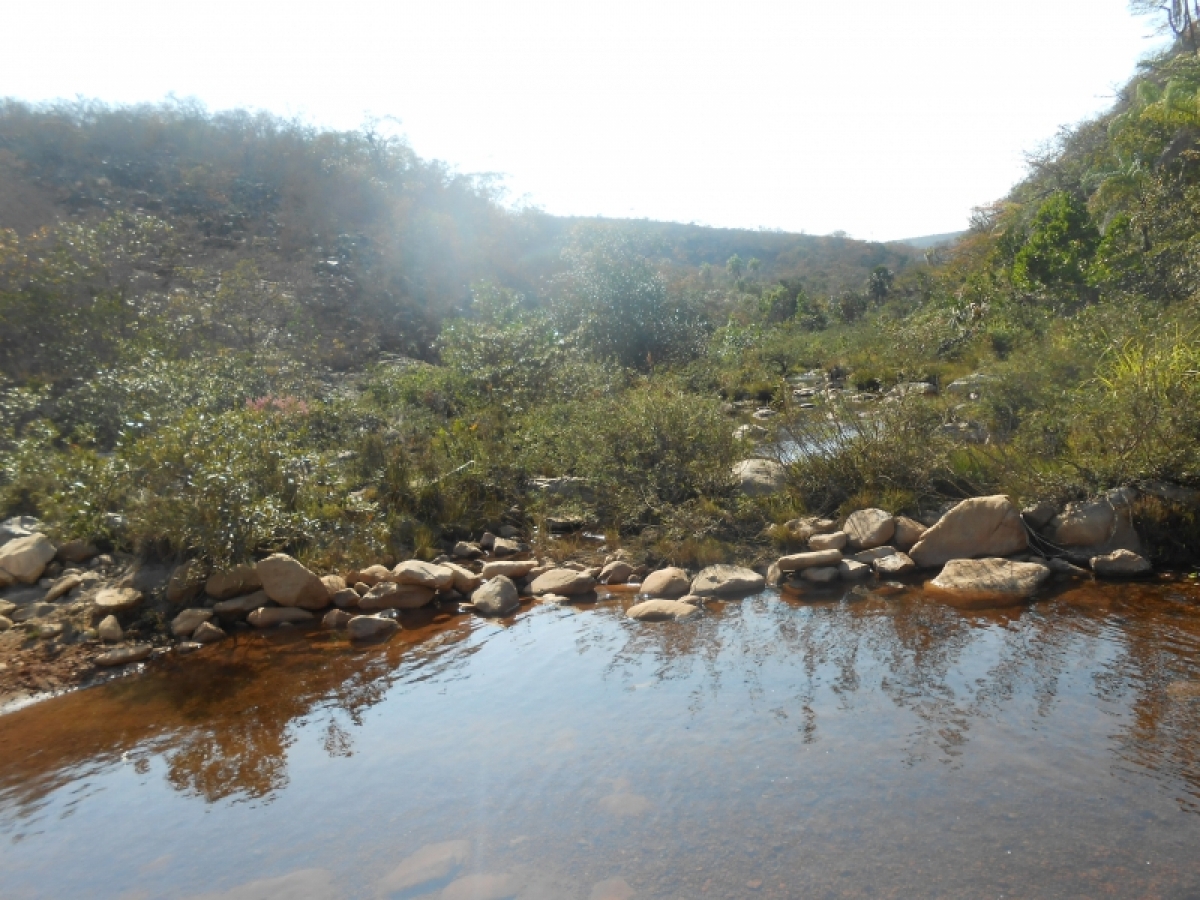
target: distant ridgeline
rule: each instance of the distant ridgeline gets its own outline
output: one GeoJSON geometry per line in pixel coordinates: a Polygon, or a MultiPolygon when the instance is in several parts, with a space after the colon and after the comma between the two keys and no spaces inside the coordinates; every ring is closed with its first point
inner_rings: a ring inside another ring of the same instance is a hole
{"type": "Polygon", "coordinates": [[[516,292],[532,307],[547,306],[562,287],[554,279],[572,266],[567,250],[596,241],[586,233],[609,233],[624,253],[650,262],[669,291],[704,291],[712,286],[696,277],[703,263],[723,274],[730,256],[744,259],[751,282],[789,281],[791,293],[829,294],[862,287],[874,266],[902,270],[913,256],[906,248],[844,239],[633,221],[559,218],[501,205],[501,186],[490,177],[460,175],[440,163],[420,159],[403,141],[369,131],[329,132],[246,111],[214,114],[184,103],[121,108],[81,102],[38,107],[12,101],[0,105],[0,229],[9,229],[0,246],[0,369],[11,377],[56,377],[65,370],[107,362],[119,355],[114,343],[137,337],[168,355],[218,348],[303,347],[307,358],[339,368],[358,368],[382,351],[429,359],[443,320],[470,309],[473,287],[484,283],[516,292]]]}

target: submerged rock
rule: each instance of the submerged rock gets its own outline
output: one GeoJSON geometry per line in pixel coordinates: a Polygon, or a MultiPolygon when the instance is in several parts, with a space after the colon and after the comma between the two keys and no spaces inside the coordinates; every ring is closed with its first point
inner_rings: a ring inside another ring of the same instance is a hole
{"type": "Polygon", "coordinates": [[[391,634],[400,628],[399,623],[394,619],[375,616],[355,616],[346,623],[346,631],[352,640],[368,640],[391,634]]]}
{"type": "Polygon", "coordinates": [[[694,615],[699,611],[696,606],[676,600],[659,598],[648,600],[630,607],[626,613],[627,617],[639,621],[654,622],[672,620],[678,621],[694,615]]]}

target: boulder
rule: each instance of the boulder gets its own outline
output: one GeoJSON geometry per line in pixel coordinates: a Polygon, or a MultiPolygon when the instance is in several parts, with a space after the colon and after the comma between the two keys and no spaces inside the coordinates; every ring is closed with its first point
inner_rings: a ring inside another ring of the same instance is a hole
{"type": "Polygon", "coordinates": [[[871,549],[887,544],[894,534],[895,520],[891,514],[877,508],[868,508],[851,513],[842,525],[842,530],[848,535],[848,546],[855,551],[871,549]]]}
{"type": "Polygon", "coordinates": [[[1077,555],[1087,557],[1105,555],[1121,548],[1140,555],[1143,551],[1141,539],[1133,525],[1130,504],[1132,498],[1130,490],[1113,491],[1099,499],[1067,504],[1063,511],[1051,521],[1046,530],[1050,541],[1059,547],[1075,550],[1077,555]]]}
{"type": "Polygon", "coordinates": [[[996,558],[980,559],[956,559],[948,561],[939,575],[927,584],[928,588],[946,594],[955,601],[969,604],[1015,602],[1028,598],[1051,576],[1049,567],[1033,563],[1025,563],[996,558]]]}
{"type": "Polygon", "coordinates": [[[667,597],[674,597],[687,593],[690,588],[691,580],[683,569],[676,567],[668,567],[651,573],[641,582],[641,593],[652,596],[667,597]]]}
{"type": "Polygon", "coordinates": [[[116,616],[110,614],[101,620],[98,626],[97,630],[100,640],[109,643],[116,643],[121,641],[124,637],[122,628],[116,616]]]}
{"type": "Polygon", "coordinates": [[[747,568],[730,565],[714,565],[703,569],[691,583],[691,593],[700,596],[711,596],[723,594],[748,594],[762,590],[765,585],[765,577],[747,568]]]}
{"type": "Polygon", "coordinates": [[[312,610],[324,608],[329,605],[329,594],[320,578],[288,554],[276,553],[257,563],[256,568],[264,590],[270,599],[281,606],[312,610]]]}
{"type": "Polygon", "coordinates": [[[24,536],[15,537],[0,547],[0,568],[18,582],[29,584],[36,583],[46,567],[55,556],[56,548],[43,534],[35,533],[24,536]]]}
{"type": "Polygon", "coordinates": [[[342,576],[330,574],[330,575],[321,576],[320,580],[324,584],[330,601],[339,592],[348,588],[345,580],[342,576]]]}
{"type": "Polygon", "coordinates": [[[490,616],[507,616],[520,607],[519,591],[512,580],[506,576],[498,575],[480,586],[470,597],[474,610],[481,615],[490,616]]]}
{"type": "Polygon", "coordinates": [[[897,552],[895,548],[890,546],[883,546],[858,552],[851,557],[854,561],[870,566],[878,559],[895,554],[897,552]]]}
{"type": "Polygon", "coordinates": [[[60,598],[68,594],[73,590],[83,584],[83,578],[78,574],[72,573],[59,578],[51,587],[43,598],[44,602],[55,602],[60,598]]]}
{"type": "Polygon", "coordinates": [[[521,545],[515,540],[501,537],[497,537],[492,540],[491,551],[494,556],[511,556],[521,552],[521,545]]]}
{"type": "Polygon", "coordinates": [[[432,887],[444,882],[457,872],[470,858],[470,844],[465,839],[425,845],[406,858],[378,883],[379,895],[384,896],[414,893],[416,889],[427,885],[432,887]]]}
{"type": "Polygon", "coordinates": [[[827,550],[840,551],[845,548],[848,541],[848,535],[843,531],[837,531],[827,534],[816,534],[808,539],[808,546],[811,551],[822,551],[827,550]]]}
{"type": "Polygon", "coordinates": [[[342,609],[332,609],[322,618],[322,626],[327,629],[338,630],[345,628],[349,621],[354,618],[353,614],[349,613],[342,609]]]}
{"type": "Polygon", "coordinates": [[[639,621],[653,621],[681,620],[694,615],[699,611],[697,607],[677,600],[659,598],[645,601],[629,608],[626,613],[627,617],[639,621]]]}
{"type": "Polygon", "coordinates": [[[416,560],[410,560],[398,564],[392,571],[390,579],[399,585],[411,585],[439,590],[446,590],[454,584],[454,573],[449,569],[443,566],[416,560]]]}
{"type": "Polygon", "coordinates": [[[173,636],[180,639],[190,637],[202,623],[210,621],[215,611],[207,609],[192,608],[181,611],[171,622],[171,631],[173,636]]]}
{"type": "Polygon", "coordinates": [[[599,581],[604,584],[610,584],[615,585],[624,584],[634,572],[633,566],[622,560],[614,560],[603,567],[599,574],[599,581]]]}
{"type": "Polygon", "coordinates": [[[109,667],[122,665],[147,659],[153,651],[153,647],[148,644],[140,644],[115,648],[106,652],[99,654],[94,661],[98,666],[109,667]]]}
{"type": "Polygon", "coordinates": [[[745,496],[761,496],[776,493],[784,487],[786,479],[786,470],[778,461],[763,459],[747,459],[737,462],[732,468],[732,475],[737,480],[739,489],[745,496]]]}
{"type": "Polygon", "coordinates": [[[1152,563],[1140,555],[1124,549],[1119,549],[1110,553],[1093,557],[1090,561],[1091,567],[1097,576],[1110,578],[1117,577],[1134,577],[1149,574],[1153,569],[1152,563]]]}
{"type": "Polygon", "coordinates": [[[484,551],[478,544],[462,541],[458,541],[455,545],[451,553],[452,557],[463,559],[475,559],[482,555],[484,551]]]}
{"type": "Polygon", "coordinates": [[[425,606],[433,600],[435,593],[434,588],[409,584],[400,585],[393,582],[379,582],[358,600],[359,609],[370,612],[389,608],[400,609],[415,609],[425,606]]]}
{"type": "Polygon", "coordinates": [[[843,557],[841,551],[836,549],[828,549],[819,551],[800,553],[782,557],[777,562],[779,569],[783,572],[801,571],[809,568],[820,567],[836,567],[843,557]]]}
{"type": "Polygon", "coordinates": [[[284,624],[299,624],[311,622],[314,617],[312,613],[305,609],[296,607],[263,607],[255,610],[249,614],[247,621],[256,628],[269,628],[284,624]]]}
{"type": "Polygon", "coordinates": [[[346,624],[346,630],[351,640],[368,640],[383,637],[391,634],[400,629],[400,624],[394,619],[375,616],[360,615],[351,618],[346,624]]]}
{"type": "Polygon", "coordinates": [[[806,517],[790,520],[785,523],[785,527],[793,539],[802,542],[809,542],[813,536],[820,534],[830,534],[839,530],[835,521],[817,517],[806,517]]]}
{"type": "Polygon", "coordinates": [[[927,530],[926,526],[910,518],[898,515],[895,519],[895,528],[892,539],[892,543],[898,550],[906,552],[918,542],[927,530]]]}
{"type": "Polygon", "coordinates": [[[57,558],[66,563],[82,563],[91,559],[99,554],[99,549],[89,541],[74,539],[60,545],[57,550],[57,558]]]}
{"type": "Polygon", "coordinates": [[[1047,500],[1043,500],[1025,507],[1021,512],[1022,517],[1028,526],[1037,531],[1044,529],[1060,512],[1058,504],[1047,500]]]}
{"type": "Polygon", "coordinates": [[[118,613],[127,611],[137,608],[143,601],[143,593],[131,587],[111,587],[100,590],[94,599],[94,605],[101,613],[118,613]]]}
{"type": "Polygon", "coordinates": [[[0,633],[7,631],[13,627],[13,621],[4,615],[0,615],[0,633]]]}
{"type": "Polygon", "coordinates": [[[227,633],[222,629],[211,622],[206,621],[199,625],[193,633],[192,638],[193,641],[201,644],[206,644],[219,641],[227,637],[227,633]]]}
{"type": "Polygon", "coordinates": [[[207,565],[198,560],[189,560],[178,566],[173,570],[167,584],[166,595],[168,602],[177,606],[189,603],[197,598],[204,590],[209,574],[209,570],[207,565]]]}
{"type": "Polygon", "coordinates": [[[364,583],[370,587],[375,585],[382,581],[390,579],[392,574],[391,570],[384,566],[376,564],[356,572],[351,573],[347,576],[346,580],[348,584],[364,583]]]}
{"type": "Polygon", "coordinates": [[[450,570],[453,576],[453,589],[464,595],[469,594],[477,588],[483,580],[482,576],[474,573],[462,566],[448,562],[440,564],[444,568],[450,570]]]}
{"type": "Polygon", "coordinates": [[[882,557],[874,561],[873,566],[876,572],[882,577],[894,576],[909,573],[917,568],[916,564],[906,553],[898,552],[897,553],[882,557]]]}
{"type": "Polygon", "coordinates": [[[568,596],[574,596],[590,593],[595,588],[595,580],[588,572],[581,572],[566,568],[554,568],[538,576],[530,585],[531,592],[537,596],[550,593],[568,596]]]}
{"type": "Polygon", "coordinates": [[[842,580],[850,582],[855,582],[864,580],[870,576],[871,572],[871,567],[864,563],[851,559],[847,560],[843,559],[838,565],[839,576],[842,580]]]}
{"type": "Polygon", "coordinates": [[[354,589],[346,588],[331,595],[330,599],[333,604],[340,609],[359,607],[360,596],[354,589]]]}
{"type": "Polygon", "coordinates": [[[800,573],[800,577],[804,580],[816,584],[829,584],[840,579],[840,570],[838,565],[827,565],[823,566],[805,568],[800,573]]]}
{"type": "Polygon", "coordinates": [[[483,564],[481,577],[486,580],[502,575],[511,579],[521,578],[531,573],[537,565],[537,560],[525,560],[521,561],[491,561],[483,564]]]}
{"type": "Polygon", "coordinates": [[[909,555],[918,566],[924,568],[936,567],[955,559],[1007,556],[1028,549],[1028,541],[1024,523],[1019,512],[1005,495],[965,499],[940,518],[910,550],[909,555]]]}
{"type": "Polygon", "coordinates": [[[272,601],[262,589],[257,591],[217,602],[213,608],[217,615],[226,619],[232,619],[247,615],[257,609],[272,605],[272,601]]]}
{"type": "Polygon", "coordinates": [[[205,583],[205,592],[218,600],[224,600],[258,590],[262,586],[256,567],[251,565],[238,565],[231,569],[212,573],[205,583]]]}

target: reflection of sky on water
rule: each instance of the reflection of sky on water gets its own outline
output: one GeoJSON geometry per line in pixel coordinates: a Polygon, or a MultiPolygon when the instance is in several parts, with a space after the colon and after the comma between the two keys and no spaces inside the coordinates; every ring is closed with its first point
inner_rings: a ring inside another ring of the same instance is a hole
{"type": "Polygon", "coordinates": [[[50,701],[0,719],[0,860],[5,896],[185,896],[283,876],[309,879],[314,896],[363,896],[408,854],[431,842],[465,839],[473,849],[459,876],[503,875],[516,895],[589,898],[593,884],[626,883],[640,897],[741,896],[754,881],[758,896],[941,896],[1145,894],[1199,891],[1200,762],[1194,750],[1200,718],[1200,603],[1183,588],[1080,587],[1025,610],[964,615],[916,595],[798,603],[771,594],[713,605],[700,621],[651,625],[628,622],[615,602],[585,608],[539,606],[507,624],[474,620],[408,629],[394,643],[357,653],[320,635],[252,636],[216,647],[164,673],[50,701]]]}

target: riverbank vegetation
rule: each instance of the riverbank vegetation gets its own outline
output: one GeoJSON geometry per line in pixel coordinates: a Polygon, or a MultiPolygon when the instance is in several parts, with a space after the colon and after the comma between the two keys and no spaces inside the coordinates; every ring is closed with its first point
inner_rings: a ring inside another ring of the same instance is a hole
{"type": "Polygon", "coordinates": [[[1006,199],[979,209],[960,240],[928,251],[852,240],[650,223],[566,220],[503,205],[498,185],[419,159],[404,143],[371,130],[330,134],[251,114],[212,115],[182,104],[118,110],[86,104],[0,107],[0,513],[39,516],[58,534],[160,555],[198,555],[222,564],[281,549],[327,563],[436,555],[447,543],[508,522],[545,531],[554,521],[580,523],[616,542],[640,540],[660,558],[687,564],[717,562],[732,544],[787,542],[787,519],[873,505],[915,516],[961,496],[1006,492],[1016,500],[1083,498],[1122,484],[1158,481],[1200,488],[1200,58],[1183,51],[1149,61],[1108,114],[1060,134],[1006,199]],[[782,490],[747,496],[729,472],[739,458],[781,453],[789,466],[782,490]],[[760,431],[736,428],[761,407],[760,431]]]}

